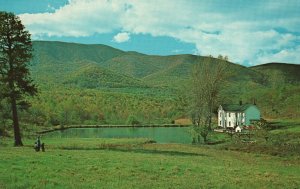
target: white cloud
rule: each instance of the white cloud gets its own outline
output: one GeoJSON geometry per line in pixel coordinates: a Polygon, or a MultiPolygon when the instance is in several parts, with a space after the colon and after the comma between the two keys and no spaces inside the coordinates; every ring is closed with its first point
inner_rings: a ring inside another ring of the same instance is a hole
{"type": "Polygon", "coordinates": [[[74,36],[76,37],[93,35],[95,33],[106,33],[111,32],[122,27],[119,22],[119,20],[123,8],[121,4],[103,0],[92,1],[90,0],[73,0],[65,6],[58,9],[53,13],[24,14],[19,15],[22,21],[31,32],[33,36],[45,35],[52,36],[74,36]]]}
{"type": "Polygon", "coordinates": [[[72,0],[66,5],[56,10],[52,13],[26,14],[19,15],[23,22],[33,35],[34,39],[44,35],[51,36],[90,36],[96,33],[107,33],[119,31],[127,31],[117,34],[114,38],[114,42],[124,42],[130,39],[129,33],[136,34],[149,34],[153,36],[167,36],[175,38],[183,42],[193,43],[197,48],[198,54],[218,56],[219,54],[228,55],[231,61],[239,63],[260,64],[272,58],[274,59],[270,61],[294,61],[294,63],[299,63],[299,55],[300,41],[299,37],[300,29],[300,4],[295,0],[290,0],[289,3],[275,3],[271,0],[267,1],[248,1],[242,2],[238,0],[229,4],[226,0],[206,1],[164,0],[154,0],[150,1],[144,0],[72,0]],[[289,32],[278,32],[275,28],[283,28],[289,32]]]}
{"type": "Polygon", "coordinates": [[[300,46],[295,47],[297,48],[285,49],[284,49],[276,53],[273,53],[265,54],[262,56],[258,57],[258,61],[261,62],[267,63],[270,62],[276,62],[293,63],[299,63],[300,57],[300,46]]]}
{"type": "Polygon", "coordinates": [[[130,34],[126,32],[121,32],[123,33],[119,33],[113,37],[114,41],[118,43],[120,43],[128,41],[130,38],[130,34]]]}

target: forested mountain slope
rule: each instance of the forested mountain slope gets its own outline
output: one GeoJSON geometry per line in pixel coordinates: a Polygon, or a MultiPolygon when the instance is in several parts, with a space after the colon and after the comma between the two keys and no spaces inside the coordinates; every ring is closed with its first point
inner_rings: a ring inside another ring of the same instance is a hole
{"type": "MultiPolygon", "coordinates": [[[[32,76],[39,89],[38,96],[28,99],[32,106],[26,111],[21,111],[21,121],[26,124],[48,125],[91,124],[121,124],[128,123],[128,120],[137,120],[141,123],[169,123],[179,118],[186,118],[190,116],[189,104],[190,78],[193,65],[206,61],[209,57],[198,56],[185,54],[181,55],[161,56],[146,55],[136,52],[126,52],[104,45],[89,45],[61,42],[33,41],[34,58],[30,67],[32,76]]],[[[211,66],[218,64],[227,64],[231,75],[218,103],[236,103],[240,101],[251,103],[255,99],[257,104],[264,118],[296,118],[300,116],[300,108],[299,65],[273,63],[251,67],[250,68],[219,59],[213,58],[211,62],[211,66]]],[[[0,99],[0,105],[5,108],[0,109],[0,117],[5,125],[10,126],[9,107],[4,100],[0,99]]]]}
{"type": "Polygon", "coordinates": [[[272,77],[272,75],[275,77],[283,77],[284,80],[289,83],[293,83],[295,84],[300,82],[300,65],[296,64],[280,63],[266,63],[268,64],[264,64],[256,66],[251,67],[251,69],[272,77]]]}
{"type": "MultiPolygon", "coordinates": [[[[32,62],[32,72],[38,81],[48,82],[51,81],[58,82],[67,80],[69,84],[70,78],[77,80],[73,77],[77,76],[82,78],[83,74],[77,74],[88,65],[92,65],[98,69],[105,69],[111,73],[114,73],[121,77],[126,77],[138,81],[142,81],[152,86],[171,86],[177,88],[181,86],[182,82],[188,79],[193,65],[200,62],[204,61],[209,57],[204,57],[192,55],[153,56],[134,52],[126,52],[103,45],[87,45],[71,43],[39,41],[33,42],[34,48],[34,58],[32,62]]],[[[256,82],[262,82],[262,73],[249,69],[241,65],[233,64],[223,60],[215,59],[215,63],[226,63],[233,74],[231,80],[246,81],[252,80],[256,82]]],[[[114,82],[118,79],[114,77],[101,77],[100,74],[95,74],[94,77],[99,76],[98,80],[102,80],[102,83],[109,82],[111,78],[114,82]]],[[[120,82],[124,82],[121,78],[120,82]]],[[[122,83],[118,86],[121,87],[122,83]]],[[[124,86],[128,86],[126,83],[124,86]]]]}

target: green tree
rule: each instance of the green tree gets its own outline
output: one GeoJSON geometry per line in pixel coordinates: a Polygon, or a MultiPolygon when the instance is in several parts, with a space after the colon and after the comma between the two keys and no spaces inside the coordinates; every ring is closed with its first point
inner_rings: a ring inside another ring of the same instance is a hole
{"type": "Polygon", "coordinates": [[[19,18],[12,13],[0,12],[0,77],[0,81],[6,90],[4,96],[9,98],[9,101],[11,105],[12,116],[14,131],[15,142],[14,143],[15,146],[22,146],[21,134],[20,132],[18,114],[17,109],[17,105],[21,104],[25,105],[25,95],[35,95],[37,91],[36,87],[33,83],[29,73],[28,64],[32,57],[32,45],[29,32],[25,30],[25,28],[22,24],[19,18]]]}
{"type": "MultiPolygon", "coordinates": [[[[0,137],[2,134],[2,136],[6,134],[6,132],[7,126],[10,120],[10,111],[9,113],[10,109],[8,102],[7,104],[7,99],[4,99],[0,98],[0,137]]],[[[1,93],[0,95],[1,97],[1,93]]]]}
{"type": "Polygon", "coordinates": [[[127,119],[126,123],[130,125],[135,126],[141,124],[139,120],[133,115],[130,115],[127,119]]]}

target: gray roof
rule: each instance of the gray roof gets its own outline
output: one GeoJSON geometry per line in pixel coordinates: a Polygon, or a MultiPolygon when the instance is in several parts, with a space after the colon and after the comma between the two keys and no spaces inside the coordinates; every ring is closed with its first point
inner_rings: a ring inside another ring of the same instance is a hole
{"type": "Polygon", "coordinates": [[[251,106],[256,106],[252,104],[241,104],[243,105],[235,104],[223,104],[221,105],[223,110],[225,111],[229,111],[238,112],[244,111],[251,106]]]}

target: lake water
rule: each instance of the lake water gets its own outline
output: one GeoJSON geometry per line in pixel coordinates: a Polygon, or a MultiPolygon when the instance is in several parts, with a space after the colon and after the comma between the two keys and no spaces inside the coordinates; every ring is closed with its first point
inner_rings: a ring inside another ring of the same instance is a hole
{"type": "Polygon", "coordinates": [[[45,134],[45,137],[56,138],[146,138],[151,139],[159,143],[173,143],[192,144],[192,138],[189,131],[191,129],[188,127],[121,127],[113,128],[109,128],[72,128],[64,130],[50,132],[45,134]]]}

